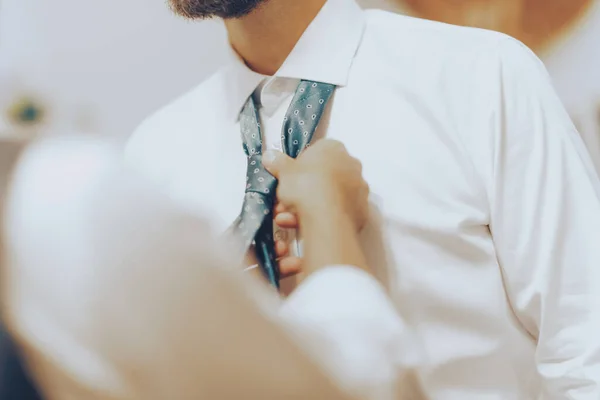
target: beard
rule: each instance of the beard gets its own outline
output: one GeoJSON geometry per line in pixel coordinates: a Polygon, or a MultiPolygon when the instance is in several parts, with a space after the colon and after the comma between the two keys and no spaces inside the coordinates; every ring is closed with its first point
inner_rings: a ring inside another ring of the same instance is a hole
{"type": "Polygon", "coordinates": [[[175,13],[185,18],[192,19],[208,19],[216,17],[227,19],[240,18],[250,13],[267,0],[168,0],[171,8],[175,13]]]}

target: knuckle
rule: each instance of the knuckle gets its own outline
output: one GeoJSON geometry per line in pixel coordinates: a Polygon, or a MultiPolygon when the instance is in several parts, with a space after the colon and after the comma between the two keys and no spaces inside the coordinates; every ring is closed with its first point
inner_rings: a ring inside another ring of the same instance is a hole
{"type": "Polygon", "coordinates": [[[327,139],[323,140],[323,148],[332,151],[339,151],[342,147],[343,149],[343,144],[339,141],[334,139],[327,139]]]}
{"type": "Polygon", "coordinates": [[[336,150],[342,153],[347,153],[346,147],[341,141],[333,140],[333,145],[336,150]]]}
{"type": "Polygon", "coordinates": [[[308,185],[314,180],[314,173],[312,173],[312,170],[304,170],[302,171],[297,171],[288,179],[288,183],[289,191],[300,191],[308,185]]]}
{"type": "Polygon", "coordinates": [[[359,160],[356,158],[352,157],[352,159],[356,167],[356,169],[362,173],[363,169],[363,163],[359,160]]]}

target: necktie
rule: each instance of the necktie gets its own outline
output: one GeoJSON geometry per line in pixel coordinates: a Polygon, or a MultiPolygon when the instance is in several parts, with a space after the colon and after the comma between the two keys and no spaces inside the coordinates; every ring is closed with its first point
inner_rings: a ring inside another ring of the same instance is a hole
{"type": "MultiPolygon", "coordinates": [[[[277,181],[262,165],[262,151],[263,141],[259,114],[252,96],[246,102],[241,114],[240,120],[243,148],[247,158],[246,190],[242,210],[233,227],[235,232],[243,238],[243,248],[245,252],[254,243],[258,262],[263,272],[272,285],[279,290],[279,270],[276,262],[273,234],[273,211],[276,200],[275,196],[277,181]]],[[[291,157],[295,158],[309,145],[327,104],[335,88],[334,85],[303,80],[299,83],[292,101],[284,119],[281,138],[283,151],[291,157]]]]}

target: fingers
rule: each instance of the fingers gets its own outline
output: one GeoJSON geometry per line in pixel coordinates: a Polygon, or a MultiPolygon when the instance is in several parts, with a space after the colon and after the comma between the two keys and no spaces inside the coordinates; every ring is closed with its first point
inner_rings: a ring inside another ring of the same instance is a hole
{"type": "Polygon", "coordinates": [[[287,229],[297,229],[299,226],[299,222],[297,216],[294,214],[289,212],[286,212],[275,215],[275,222],[280,228],[287,229]]]}
{"type": "MultiPolygon", "coordinates": [[[[285,241],[276,241],[275,245],[276,255],[277,256],[281,279],[296,275],[300,273],[302,269],[302,258],[289,256],[290,247],[285,241]]],[[[264,277],[260,267],[252,249],[248,253],[246,258],[247,266],[244,270],[248,273],[253,274],[264,280],[264,277]]]]}
{"type": "Polygon", "coordinates": [[[282,203],[277,203],[276,207],[275,208],[275,212],[276,214],[283,213],[289,211],[282,203]]]}
{"type": "Polygon", "coordinates": [[[325,138],[320,140],[316,141],[310,147],[306,149],[306,152],[315,152],[324,150],[333,151],[339,151],[347,153],[345,145],[340,141],[333,139],[325,138]]]}
{"type": "Polygon", "coordinates": [[[287,256],[289,253],[289,247],[288,243],[284,241],[279,240],[275,242],[275,246],[276,256],[279,258],[287,256]]]}
{"type": "Polygon", "coordinates": [[[282,278],[285,278],[296,275],[300,273],[302,269],[302,259],[298,257],[284,257],[279,260],[279,264],[280,274],[282,278]]]}
{"type": "MultiPolygon", "coordinates": [[[[298,257],[283,257],[278,260],[279,270],[281,279],[282,279],[297,275],[302,272],[302,259],[298,257]]],[[[258,264],[254,264],[246,268],[245,271],[263,279],[265,278],[258,264]]]]}
{"type": "Polygon", "coordinates": [[[268,150],[264,152],[262,160],[264,167],[275,177],[279,179],[282,173],[293,164],[293,159],[286,155],[278,151],[272,150],[268,150]]]}
{"type": "Polygon", "coordinates": [[[275,222],[280,228],[287,229],[299,229],[299,222],[297,216],[291,210],[286,207],[281,203],[278,203],[275,208],[275,222]]]}
{"type": "Polygon", "coordinates": [[[281,278],[293,276],[301,272],[302,264],[301,258],[289,256],[289,252],[290,248],[287,242],[281,240],[276,242],[275,246],[280,272],[281,278]]]}

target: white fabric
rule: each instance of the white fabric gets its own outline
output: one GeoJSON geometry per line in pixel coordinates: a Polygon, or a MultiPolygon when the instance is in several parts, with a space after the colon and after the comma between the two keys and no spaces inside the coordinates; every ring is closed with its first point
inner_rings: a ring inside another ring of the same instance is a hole
{"type": "MultiPolygon", "coordinates": [[[[558,94],[574,122],[584,141],[594,163],[597,171],[600,171],[600,48],[598,44],[600,37],[600,0],[593,0],[581,18],[571,21],[567,27],[561,27],[561,34],[545,47],[540,56],[549,72],[558,94]]],[[[411,16],[411,11],[402,0],[359,0],[364,7],[383,9],[411,16]]]]}
{"type": "Polygon", "coordinates": [[[7,206],[6,237],[8,267],[4,270],[3,303],[6,307],[10,327],[24,346],[35,376],[50,399],[262,399],[303,398],[349,399],[348,393],[367,399],[392,399],[399,395],[392,386],[398,379],[397,358],[403,357],[404,329],[389,299],[371,276],[351,266],[331,266],[312,275],[283,308],[271,288],[238,269],[226,256],[226,249],[212,237],[206,221],[187,214],[119,164],[120,154],[107,143],[65,137],[41,142],[26,152],[16,170],[7,206]],[[369,370],[388,372],[386,376],[361,378],[369,370]],[[313,302],[315,293],[320,292],[318,307],[296,306],[313,302]],[[364,325],[378,328],[364,330],[364,325]]]}
{"type": "MultiPolygon", "coordinates": [[[[414,329],[425,351],[417,372],[429,398],[446,400],[521,399],[596,399],[600,397],[600,268],[600,185],[587,151],[552,88],[543,64],[522,44],[502,34],[441,24],[379,11],[363,11],[350,0],[329,0],[274,78],[261,91],[274,99],[270,109],[260,111],[268,135],[278,132],[295,83],[301,77],[340,85],[318,134],[343,141],[351,153],[363,162],[365,176],[371,187],[374,211],[363,238],[370,262],[390,292],[405,322],[414,329]]],[[[244,101],[264,78],[234,59],[209,79],[145,121],[127,146],[127,160],[161,185],[176,200],[194,209],[213,208],[212,222],[224,230],[237,215],[244,190],[245,166],[237,118],[244,101]]]]}

